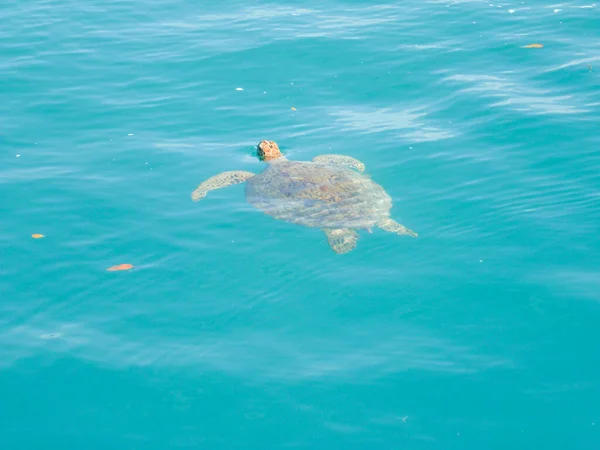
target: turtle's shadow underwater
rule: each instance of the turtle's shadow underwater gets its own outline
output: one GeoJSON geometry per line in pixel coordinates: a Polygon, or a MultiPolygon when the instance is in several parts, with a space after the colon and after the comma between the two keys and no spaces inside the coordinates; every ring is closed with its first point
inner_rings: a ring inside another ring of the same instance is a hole
{"type": "Polygon", "coordinates": [[[363,174],[365,167],[363,163],[349,156],[330,154],[316,156],[311,162],[291,161],[284,157],[275,142],[263,140],[257,146],[258,158],[268,163],[268,167],[260,174],[244,171],[227,171],[214,176],[201,183],[192,194],[192,200],[196,202],[204,198],[209,191],[246,182],[245,191],[247,201],[256,208],[277,219],[304,226],[323,229],[333,251],[339,254],[347,253],[355,248],[359,237],[357,230],[377,227],[392,233],[417,237],[416,233],[395,221],[390,216],[392,200],[382,187],[363,174]]]}

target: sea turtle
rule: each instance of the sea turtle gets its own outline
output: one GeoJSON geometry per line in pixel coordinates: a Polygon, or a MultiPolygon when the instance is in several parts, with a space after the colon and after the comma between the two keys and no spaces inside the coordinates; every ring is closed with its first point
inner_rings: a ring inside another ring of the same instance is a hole
{"type": "Polygon", "coordinates": [[[258,175],[245,171],[230,171],[221,173],[208,179],[199,185],[192,193],[192,200],[196,202],[204,198],[209,191],[236,184],[247,182],[245,191],[247,201],[260,210],[274,218],[309,227],[316,227],[324,230],[331,248],[338,254],[347,253],[355,247],[358,237],[357,229],[371,229],[374,225],[388,232],[416,237],[417,234],[390,218],[391,198],[382,187],[363,174],[365,167],[363,163],[349,156],[330,154],[317,156],[310,162],[290,161],[283,156],[275,142],[263,140],[257,146],[258,157],[269,164],[268,168],[258,175]]]}

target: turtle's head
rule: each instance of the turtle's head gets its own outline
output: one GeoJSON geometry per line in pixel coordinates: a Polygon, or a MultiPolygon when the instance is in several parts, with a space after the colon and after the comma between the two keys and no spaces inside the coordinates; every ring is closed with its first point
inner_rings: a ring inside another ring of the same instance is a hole
{"type": "Polygon", "coordinates": [[[260,160],[268,162],[282,157],[282,154],[276,142],[272,141],[263,140],[258,144],[257,149],[257,153],[260,160]]]}

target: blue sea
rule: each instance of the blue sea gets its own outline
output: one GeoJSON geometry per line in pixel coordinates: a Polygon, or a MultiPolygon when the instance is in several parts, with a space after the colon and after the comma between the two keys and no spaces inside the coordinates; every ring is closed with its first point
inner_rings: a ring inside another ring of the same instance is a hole
{"type": "Polygon", "coordinates": [[[282,449],[367,450],[416,449],[600,449],[600,6],[592,1],[360,0],[255,1],[25,0],[3,3],[0,14],[0,450],[282,449]],[[344,154],[364,162],[368,176],[383,187],[393,200],[392,218],[420,234],[418,238],[362,230],[355,250],[342,255],[332,252],[323,231],[273,219],[246,203],[243,184],[212,191],[198,204],[189,195],[204,180],[226,170],[261,172],[268,166],[257,159],[256,144],[263,139],[275,140],[289,160],[308,161],[320,154],[344,154]],[[106,270],[121,263],[134,266],[128,270],[106,270]]]}

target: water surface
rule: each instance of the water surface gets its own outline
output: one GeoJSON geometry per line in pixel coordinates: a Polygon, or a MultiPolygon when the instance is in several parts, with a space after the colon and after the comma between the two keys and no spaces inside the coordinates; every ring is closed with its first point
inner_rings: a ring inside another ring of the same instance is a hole
{"type": "Polygon", "coordinates": [[[502,449],[511,448],[594,449],[600,445],[598,330],[600,291],[599,261],[600,123],[598,7],[590,2],[366,1],[248,2],[89,1],[49,0],[12,3],[0,8],[0,150],[0,447],[8,449],[277,449],[291,447],[317,449],[502,449]],[[189,194],[203,179],[225,170],[263,171],[253,151],[259,139],[276,140],[291,160],[309,160],[322,153],[344,153],[360,160],[394,200],[393,217],[420,234],[417,240],[377,231],[362,234],[355,251],[343,256],[332,253],[322,232],[273,220],[245,203],[242,185],[212,192],[197,205],[189,194]],[[106,272],[106,268],[124,262],[135,266],[130,272],[106,272]],[[540,49],[521,48],[532,43],[544,44],[540,49]]]}

